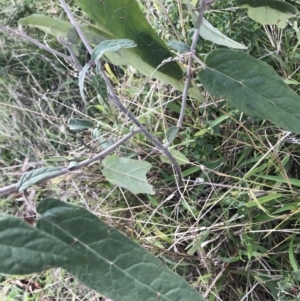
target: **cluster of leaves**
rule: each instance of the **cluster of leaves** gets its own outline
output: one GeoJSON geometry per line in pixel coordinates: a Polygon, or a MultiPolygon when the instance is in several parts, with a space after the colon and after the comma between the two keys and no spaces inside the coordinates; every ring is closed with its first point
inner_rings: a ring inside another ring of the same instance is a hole
{"type": "MultiPolygon", "coordinates": [[[[226,269],[216,283],[211,296],[218,293],[223,299],[242,298],[250,291],[249,284],[257,288],[253,290],[258,296],[262,287],[267,287],[269,295],[284,300],[288,300],[297,282],[298,265],[293,252],[295,245],[295,236],[288,237],[283,230],[279,236],[272,232],[272,227],[276,227],[276,219],[283,219],[282,229],[293,229],[298,220],[297,201],[297,189],[299,182],[295,179],[289,179],[286,172],[292,157],[297,160],[293,145],[289,145],[283,140],[276,141],[276,133],[269,124],[265,124],[262,120],[267,119],[286,129],[299,133],[298,118],[299,96],[288,88],[270,66],[253,58],[244,52],[218,49],[205,57],[205,66],[198,74],[198,78],[205,88],[213,96],[226,99],[230,105],[220,107],[214,110],[219,114],[216,119],[213,110],[209,111],[215,119],[204,124],[206,128],[192,128],[179,133],[185,138],[192,140],[183,153],[193,161],[193,165],[183,169],[184,177],[191,176],[195,182],[191,187],[187,184],[187,194],[177,203],[176,212],[169,209],[168,204],[162,207],[154,197],[147,196],[155,210],[147,215],[156,219],[155,214],[161,214],[168,220],[178,215],[183,218],[175,224],[187,233],[192,229],[191,224],[201,224],[195,237],[186,239],[184,234],[177,245],[186,249],[189,256],[197,253],[201,261],[205,261],[206,272],[195,281],[198,285],[212,279],[214,275],[220,275],[216,262],[226,269]],[[261,262],[272,255],[268,263],[268,270],[281,265],[282,253],[288,254],[284,263],[286,270],[272,273],[261,272],[261,262]],[[235,292],[223,290],[228,280],[239,282],[245,291],[237,287],[235,292]],[[236,118],[241,111],[255,118],[255,122],[250,120],[250,131],[244,115],[237,123],[236,118]],[[221,248],[219,254],[205,256],[205,247],[208,243],[211,251],[221,248]],[[203,167],[198,164],[198,159],[207,159],[203,167]],[[267,148],[276,144],[276,153],[267,148]],[[221,187],[216,186],[211,190],[211,183],[218,183],[221,187]],[[264,136],[254,131],[265,130],[264,136]],[[225,129],[222,122],[229,120],[225,129]],[[193,148],[193,154],[189,153],[188,148],[193,148]],[[268,240],[264,235],[270,231],[268,240]],[[205,184],[198,187],[202,180],[205,184]],[[231,245],[226,243],[231,238],[231,245]],[[225,155],[229,148],[230,154],[225,155]],[[271,88],[276,86],[277,90],[271,88]]],[[[88,230],[73,228],[79,232],[68,234],[61,232],[72,223],[60,225],[60,221],[69,220],[63,214],[78,211],[82,214],[89,213],[57,201],[48,199],[39,204],[38,211],[43,217],[38,227],[41,232],[37,235],[53,234],[56,244],[67,243],[70,254],[70,246],[84,255],[89,248],[89,244],[101,245],[101,238],[87,243],[80,239],[88,230]],[[39,227],[50,221],[52,225],[48,228],[39,227]]],[[[111,156],[103,162],[103,173],[109,181],[134,193],[142,192],[153,193],[152,187],[145,181],[144,174],[136,176],[133,182],[123,175],[130,174],[127,168],[132,161],[111,156]],[[142,189],[135,190],[136,180],[143,180],[142,189]],[[123,177],[113,172],[117,169],[122,170],[123,177]]],[[[119,298],[111,291],[123,289],[105,282],[103,287],[92,279],[87,280],[82,272],[86,267],[85,258],[74,252],[78,266],[73,262],[62,262],[60,257],[54,257],[40,265],[55,266],[60,265],[79,277],[81,281],[112,298],[119,298]]],[[[152,39],[144,36],[111,33],[112,37],[120,39],[130,38],[136,42],[138,47],[122,49],[118,46],[115,53],[106,54],[112,62],[119,61],[124,64],[124,58],[132,58],[137,55],[148,56],[144,46],[152,39]]],[[[140,231],[153,231],[160,237],[155,243],[160,247],[173,243],[172,236],[178,234],[171,224],[150,227],[147,223],[139,228],[140,231]]],[[[50,175],[46,173],[42,177],[34,171],[24,175],[19,184],[20,191],[50,175]]],[[[159,288],[148,285],[152,300],[165,297],[163,281],[159,281],[159,288]]],[[[72,130],[90,130],[95,124],[85,120],[77,122],[70,118],[69,126],[76,123],[72,130]]],[[[156,62],[144,58],[141,62],[149,64],[143,73],[149,76],[157,66],[156,62]]],[[[173,73],[164,68],[157,77],[171,83],[173,73]]],[[[161,168],[162,180],[169,185],[174,182],[174,178],[161,168]]],[[[20,266],[7,262],[7,272],[23,273],[30,272],[17,270],[20,266]]],[[[87,1],[82,1],[82,5],[93,18],[94,2],[88,8],[87,1]]],[[[21,24],[34,25],[29,22],[37,21],[37,16],[21,19],[21,24]]],[[[110,271],[118,268],[114,259],[108,258],[104,262],[110,264],[110,271]]],[[[188,117],[195,121],[200,113],[193,112],[192,105],[188,117]]],[[[132,59],[129,63],[142,72],[140,62],[132,59]]],[[[109,232],[116,233],[99,222],[104,230],[98,235],[109,232]]],[[[125,271],[126,276],[120,282],[130,279],[128,286],[132,285],[130,274],[125,271]]],[[[157,274],[150,272],[141,277],[152,279],[157,274]]],[[[85,78],[80,76],[80,91],[84,94],[83,82],[85,78]]],[[[190,290],[193,300],[202,299],[199,295],[190,290]]],[[[152,38],[158,43],[153,49],[158,50],[159,39],[152,32],[152,38]]],[[[173,275],[177,286],[186,285],[173,275]]],[[[98,25],[105,26],[98,16],[94,16],[98,25]]],[[[18,223],[18,229],[34,230],[18,223]]],[[[131,301],[139,296],[126,295],[131,301]]],[[[68,38],[69,26],[63,34],[68,38]]],[[[112,282],[120,276],[114,273],[112,282]]],[[[123,14],[119,19],[132,17],[123,14]]],[[[159,220],[153,220],[153,224],[161,224],[159,220]]],[[[186,120],[184,127],[188,127],[190,121],[186,120]]],[[[179,147],[185,143],[176,140],[179,147]]],[[[169,51],[159,62],[170,55],[169,51]]],[[[93,221],[94,217],[89,215],[88,220],[93,221]]],[[[150,165],[146,163],[145,170],[149,169],[150,165]]],[[[103,12],[106,4],[102,0],[103,12]]],[[[180,90],[180,85],[172,83],[180,90]]],[[[122,21],[122,30],[126,27],[122,21]]],[[[12,224],[18,221],[11,219],[12,224]]],[[[6,239],[6,231],[2,239],[6,239]]],[[[149,253],[142,253],[147,257],[149,253]]]]}

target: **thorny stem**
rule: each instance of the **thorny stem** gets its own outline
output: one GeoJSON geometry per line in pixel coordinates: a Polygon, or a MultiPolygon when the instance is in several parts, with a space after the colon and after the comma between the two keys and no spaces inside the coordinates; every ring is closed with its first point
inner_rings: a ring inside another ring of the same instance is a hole
{"type": "MultiPolygon", "coordinates": [[[[143,133],[160,151],[166,155],[172,164],[174,168],[177,175],[178,186],[180,187],[182,184],[182,176],[180,167],[178,163],[168,150],[164,146],[163,144],[148,131],[133,115],[120,101],[114,90],[114,89],[109,79],[101,66],[100,71],[103,78],[109,91],[108,95],[111,100],[123,113],[131,119],[131,120],[143,133]]],[[[71,23],[74,27],[85,46],[89,53],[92,54],[92,48],[89,43],[74,17],[72,13],[66,4],[65,0],[59,0],[69,18],[71,23]]]]}

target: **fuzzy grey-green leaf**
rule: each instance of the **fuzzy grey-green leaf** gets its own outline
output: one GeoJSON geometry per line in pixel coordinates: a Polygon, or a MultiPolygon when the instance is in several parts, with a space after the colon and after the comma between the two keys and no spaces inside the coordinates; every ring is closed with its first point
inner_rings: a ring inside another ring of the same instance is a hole
{"type": "Polygon", "coordinates": [[[91,66],[91,64],[90,63],[86,63],[84,67],[82,69],[79,74],[78,82],[80,93],[81,96],[84,101],[85,101],[84,89],[84,83],[86,75],[86,74],[91,66]]]}
{"type": "Polygon", "coordinates": [[[187,44],[183,42],[174,40],[172,40],[168,42],[168,46],[172,49],[179,52],[180,53],[188,52],[190,50],[190,46],[187,44]]]}
{"type": "MultiPolygon", "coordinates": [[[[183,155],[180,151],[173,149],[171,149],[170,152],[175,159],[179,165],[182,165],[190,163],[190,162],[187,157],[183,155]]],[[[165,154],[160,156],[162,162],[171,164],[171,163],[165,154]]]]}
{"type": "Polygon", "coordinates": [[[21,178],[18,184],[18,187],[19,191],[23,191],[30,187],[31,186],[43,180],[54,176],[60,174],[61,170],[61,168],[55,167],[43,167],[45,168],[41,168],[33,170],[24,174],[21,178]]]}
{"type": "Polygon", "coordinates": [[[285,28],[287,24],[287,20],[292,16],[298,14],[299,12],[295,6],[286,2],[275,0],[236,0],[237,5],[238,5],[242,8],[248,9],[248,16],[254,20],[264,25],[276,25],[280,28],[285,28]]]}
{"type": "Polygon", "coordinates": [[[169,270],[162,262],[142,247],[115,229],[106,224],[86,209],[53,199],[45,199],[39,203],[37,210],[41,217],[38,223],[38,228],[56,237],[88,257],[89,261],[85,266],[75,265],[68,267],[68,271],[80,280],[85,285],[116,301],[139,301],[143,300],[152,301],[204,301],[201,295],[188,284],[183,278],[169,270]],[[74,243],[74,237],[78,238],[74,243]]]}
{"type": "Polygon", "coordinates": [[[102,42],[94,49],[93,50],[91,57],[92,60],[96,62],[101,59],[101,58],[105,52],[110,51],[117,51],[122,48],[132,48],[137,46],[135,42],[131,40],[127,39],[115,39],[113,40],[106,40],[102,42]]]}
{"type": "Polygon", "coordinates": [[[94,123],[92,121],[84,119],[70,118],[68,121],[68,126],[70,130],[85,130],[94,127],[94,123]]]}
{"type": "MultiPolygon", "coordinates": [[[[115,52],[106,52],[105,55],[114,65],[130,65],[144,75],[156,78],[182,91],[184,88],[184,80],[183,82],[184,73],[178,62],[169,59],[173,57],[165,42],[160,38],[148,22],[140,8],[137,0],[111,0],[107,1],[91,0],[75,0],[75,3],[79,5],[84,12],[88,14],[95,23],[95,30],[107,39],[130,39],[136,43],[137,47],[130,48],[122,50],[122,57],[115,52]]],[[[190,95],[199,99],[205,100],[200,91],[193,80],[190,89],[190,95]]]]}
{"type": "Polygon", "coordinates": [[[152,185],[148,184],[146,176],[147,171],[149,171],[151,167],[150,163],[143,161],[136,160],[124,158],[120,158],[115,155],[110,155],[105,158],[102,162],[103,166],[105,167],[102,171],[103,174],[110,183],[114,184],[127,189],[133,193],[136,194],[140,193],[155,194],[155,192],[152,185]]]}
{"type": "Polygon", "coordinates": [[[64,267],[68,265],[76,264],[79,265],[87,262],[86,257],[80,253],[75,251],[71,247],[55,237],[41,231],[34,227],[29,225],[19,218],[12,216],[0,214],[0,273],[9,274],[17,274],[21,275],[39,272],[52,267],[64,267]]]}
{"type": "Polygon", "coordinates": [[[276,73],[272,67],[261,61],[256,59],[244,52],[232,50],[214,50],[205,59],[206,66],[198,74],[199,78],[205,89],[214,96],[219,98],[223,98],[236,108],[243,112],[247,113],[248,115],[265,119],[286,130],[300,134],[300,97],[293,90],[288,87],[280,76],[276,73]]]}
{"type": "Polygon", "coordinates": [[[19,20],[19,24],[28,26],[36,28],[38,28],[48,34],[50,34],[54,36],[59,36],[63,38],[67,37],[68,33],[72,30],[72,26],[67,22],[59,19],[50,17],[50,16],[38,14],[34,14],[27,17],[23,18],[19,20]]]}

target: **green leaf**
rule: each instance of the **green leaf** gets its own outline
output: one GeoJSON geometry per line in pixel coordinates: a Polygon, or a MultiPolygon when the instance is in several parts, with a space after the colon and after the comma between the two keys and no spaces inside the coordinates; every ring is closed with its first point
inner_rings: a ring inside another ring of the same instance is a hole
{"type": "MultiPolygon", "coordinates": [[[[147,21],[142,11],[140,10],[138,2],[134,0],[112,0],[108,1],[90,0],[76,0],[75,2],[80,6],[82,10],[88,14],[92,20],[96,23],[98,34],[106,39],[130,39],[136,43],[137,47],[122,50],[123,58],[114,52],[106,52],[105,55],[114,65],[130,65],[144,75],[156,78],[164,82],[173,86],[179,90],[183,91],[184,85],[183,78],[184,74],[180,65],[175,61],[170,61],[173,55],[163,40],[159,37],[151,26],[147,21]],[[162,62],[169,60],[167,62],[161,66],[162,62]]],[[[205,100],[194,82],[190,90],[190,94],[194,97],[205,100]]],[[[97,29],[93,27],[94,33],[97,29]]]]}
{"type": "Polygon", "coordinates": [[[155,192],[152,185],[148,184],[146,176],[147,171],[149,171],[151,167],[150,163],[143,161],[124,158],[120,158],[115,155],[110,155],[105,158],[102,162],[103,166],[105,167],[102,171],[103,174],[110,183],[114,184],[127,189],[133,193],[136,194],[140,193],[155,194],[155,192]]]}
{"type": "Polygon", "coordinates": [[[273,193],[262,197],[258,198],[257,199],[252,201],[248,201],[245,205],[247,208],[256,207],[257,207],[258,203],[261,205],[278,198],[282,197],[282,194],[273,193]]]}
{"type": "Polygon", "coordinates": [[[290,263],[292,267],[294,272],[298,272],[299,270],[299,268],[297,260],[295,257],[294,252],[295,248],[294,244],[295,234],[293,234],[290,241],[289,246],[289,257],[290,263]]]}
{"type": "MultiPolygon", "coordinates": [[[[204,17],[200,28],[199,34],[204,40],[208,40],[216,44],[236,49],[246,49],[248,48],[244,45],[239,43],[229,38],[223,34],[209,22],[208,22],[204,17]]],[[[195,4],[194,6],[190,1],[191,0],[185,0],[185,2],[187,6],[189,12],[192,17],[194,25],[196,26],[198,18],[198,13],[195,8],[195,4]]]]}
{"type": "Polygon", "coordinates": [[[179,52],[180,53],[188,52],[190,50],[190,46],[189,45],[185,43],[180,41],[173,40],[168,42],[168,46],[172,49],[179,52]]]}
{"type": "Polygon", "coordinates": [[[240,256],[233,257],[229,257],[229,258],[219,256],[219,259],[224,262],[228,263],[232,263],[237,262],[241,260],[240,256]]]}
{"type": "Polygon", "coordinates": [[[292,5],[286,2],[274,0],[236,0],[236,4],[242,8],[248,8],[248,16],[252,19],[264,25],[276,25],[280,28],[286,28],[288,18],[299,13],[297,9],[292,5]]]}
{"type": "Polygon", "coordinates": [[[252,7],[256,7],[267,6],[269,7],[285,13],[293,14],[297,14],[298,12],[297,8],[294,6],[286,2],[284,2],[280,0],[235,0],[236,4],[239,6],[244,5],[248,5],[252,7]]]}
{"type": "Polygon", "coordinates": [[[79,43],[80,39],[80,38],[75,28],[74,27],[70,27],[72,28],[67,32],[67,36],[68,40],[71,44],[75,44],[79,43]]]}
{"type": "Polygon", "coordinates": [[[281,175],[277,176],[265,175],[261,175],[255,174],[255,176],[261,178],[276,182],[277,182],[281,184],[282,183],[289,185],[293,185],[299,187],[300,187],[300,180],[298,179],[290,178],[286,178],[281,175]]]}
{"type": "Polygon", "coordinates": [[[101,75],[96,74],[92,76],[92,84],[97,93],[97,95],[98,99],[101,104],[105,104],[109,109],[109,104],[107,92],[107,89],[105,81],[101,75]]]}
{"type": "Polygon", "coordinates": [[[94,123],[92,121],[83,119],[70,118],[68,121],[68,126],[70,130],[84,130],[95,127],[94,126],[94,123]]]}
{"type": "Polygon", "coordinates": [[[79,74],[78,82],[80,93],[81,96],[84,101],[85,101],[84,89],[84,82],[86,75],[86,74],[91,66],[92,65],[88,62],[82,69],[79,74]]]}
{"type": "Polygon", "coordinates": [[[27,17],[21,19],[17,22],[21,25],[24,25],[40,29],[46,33],[57,37],[58,36],[63,38],[67,38],[69,31],[71,34],[73,28],[68,22],[55,18],[50,17],[50,16],[39,14],[34,14],[27,17]]]}
{"type": "Polygon", "coordinates": [[[43,180],[51,178],[61,174],[61,168],[55,167],[45,167],[43,168],[35,169],[31,171],[24,174],[21,178],[18,184],[18,187],[19,191],[23,191],[30,187],[31,186],[43,180]]]}
{"type": "Polygon", "coordinates": [[[190,287],[190,286],[184,279],[167,269],[164,264],[139,245],[125,236],[115,229],[110,227],[90,212],[83,208],[75,206],[53,199],[45,199],[39,203],[37,210],[41,217],[37,224],[38,228],[58,238],[78,251],[88,257],[89,261],[86,266],[69,266],[68,271],[75,276],[85,285],[116,301],[139,301],[143,300],[152,301],[184,301],[188,300],[195,301],[204,301],[198,292],[190,287]]]}
{"type": "Polygon", "coordinates": [[[176,137],[178,133],[178,128],[179,127],[175,126],[173,127],[172,127],[167,130],[166,137],[168,142],[171,143],[173,142],[176,137]]]}
{"type": "Polygon", "coordinates": [[[71,247],[60,240],[31,226],[20,219],[12,216],[1,214],[0,217],[0,273],[9,274],[17,274],[21,275],[39,272],[52,267],[65,267],[74,264],[78,265],[88,262],[85,256],[71,248],[71,247]]]}
{"type": "Polygon", "coordinates": [[[292,278],[297,281],[300,281],[300,271],[294,271],[296,272],[292,272],[292,278]]]}
{"type": "MultiPolygon", "coordinates": [[[[179,165],[182,165],[190,163],[190,162],[187,157],[182,154],[181,152],[174,149],[171,149],[170,152],[172,155],[176,160],[179,165]]],[[[167,163],[171,163],[167,157],[168,156],[162,155],[160,157],[162,162],[167,163]]]]}
{"type": "Polygon", "coordinates": [[[287,86],[279,75],[274,70],[274,69],[265,63],[254,58],[246,53],[232,50],[216,50],[209,53],[205,60],[206,67],[200,71],[198,75],[205,89],[214,96],[219,98],[223,98],[233,106],[246,114],[273,122],[274,124],[294,133],[300,133],[300,97],[291,89],[287,86]]]}
{"type": "MultiPolygon", "coordinates": [[[[40,29],[47,34],[50,34],[56,37],[68,38],[69,42],[74,45],[81,41],[74,27],[71,26],[69,22],[57,18],[53,18],[49,16],[41,14],[34,14],[27,17],[19,19],[19,24],[28,26],[40,29]]],[[[97,33],[90,30],[84,27],[82,29],[88,40],[95,45],[99,44],[105,39],[97,33]]]]}
{"type": "Polygon", "coordinates": [[[114,40],[106,40],[100,43],[93,51],[91,57],[92,60],[96,62],[100,60],[105,52],[110,51],[117,51],[122,48],[131,48],[136,47],[136,45],[134,41],[127,39],[116,39],[114,40]]]}
{"type": "MultiPolygon", "coordinates": [[[[79,5],[96,21],[97,26],[89,24],[81,27],[84,33],[90,43],[95,46],[105,40],[120,39],[125,39],[129,38],[134,41],[139,40],[138,48],[134,49],[123,49],[121,57],[118,52],[112,51],[106,51],[105,56],[115,65],[130,65],[136,69],[141,73],[152,78],[156,78],[167,84],[169,84],[182,92],[184,88],[183,75],[183,71],[178,63],[173,61],[168,63],[157,70],[157,68],[163,60],[172,58],[172,54],[166,45],[158,36],[146,20],[135,1],[127,0],[112,0],[109,4],[95,0],[77,0],[79,5]],[[112,4],[116,11],[125,11],[123,3],[128,5],[125,7],[130,10],[128,19],[131,20],[123,26],[124,20],[110,8],[112,4]],[[115,26],[120,32],[115,29],[115,26]]],[[[73,28],[68,22],[56,18],[52,18],[48,16],[35,14],[19,20],[19,23],[40,29],[49,34],[56,36],[65,37],[69,38],[71,43],[78,40],[73,28]]],[[[194,82],[189,90],[190,95],[200,100],[204,100],[203,96],[194,82]]],[[[84,81],[84,75],[89,67],[85,66],[85,70],[81,71],[81,82],[84,81]]],[[[81,94],[84,100],[83,88],[81,89],[81,94]]]]}
{"type": "MultiPolygon", "coordinates": [[[[219,45],[222,45],[230,48],[239,49],[246,49],[248,48],[244,45],[239,43],[229,38],[223,34],[209,22],[204,18],[203,19],[203,20],[199,33],[201,37],[205,40],[207,40],[219,45]]],[[[197,14],[197,11],[193,13],[197,14]]]]}

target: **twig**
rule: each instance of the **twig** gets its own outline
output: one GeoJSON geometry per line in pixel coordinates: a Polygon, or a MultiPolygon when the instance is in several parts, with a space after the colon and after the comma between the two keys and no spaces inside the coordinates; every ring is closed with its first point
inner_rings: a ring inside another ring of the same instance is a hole
{"type": "Polygon", "coordinates": [[[72,58],[73,62],[73,63],[77,69],[77,70],[81,71],[82,69],[82,67],[74,52],[72,48],[72,46],[70,42],[65,40],[61,38],[58,38],[58,42],[64,46],[65,47],[66,47],[70,54],[72,58]]]}
{"type": "Polygon", "coordinates": [[[21,38],[37,46],[42,49],[47,51],[60,57],[64,58],[64,59],[72,64],[74,63],[72,57],[66,55],[58,51],[43,44],[27,35],[23,32],[16,31],[6,26],[4,26],[0,24],[0,30],[5,31],[21,38]]]}
{"type": "Polygon", "coordinates": [[[18,191],[18,187],[17,189],[18,185],[17,187],[18,184],[14,184],[1,188],[0,189],[0,197],[3,197],[9,195],[18,191]]]}
{"type": "Polygon", "coordinates": [[[204,294],[204,298],[207,298],[211,292],[212,288],[216,285],[217,282],[223,274],[226,268],[225,269],[225,264],[222,264],[221,271],[217,274],[219,275],[215,276],[214,280],[212,282],[209,286],[207,290],[204,294]]]}
{"type": "Polygon", "coordinates": [[[84,44],[86,48],[91,55],[92,52],[92,48],[87,39],[85,35],[75,19],[73,15],[65,1],[66,0],[59,0],[70,21],[73,26],[78,34],[81,40],[84,44]]]}
{"type": "MultiPolygon", "coordinates": [[[[180,115],[177,124],[177,132],[175,136],[177,135],[179,131],[182,126],[185,113],[188,93],[192,77],[192,66],[194,58],[194,55],[196,48],[199,36],[200,28],[203,22],[203,17],[206,10],[215,0],[201,0],[201,4],[199,9],[198,12],[198,17],[197,22],[195,25],[195,30],[193,35],[192,44],[190,48],[190,52],[187,69],[187,73],[183,92],[181,107],[180,115]]],[[[170,145],[173,142],[171,141],[170,140],[166,146],[170,145]]]]}
{"type": "Polygon", "coordinates": [[[174,26],[172,21],[171,18],[170,18],[168,13],[161,0],[158,0],[158,3],[164,14],[168,20],[169,23],[173,30],[174,34],[175,34],[177,39],[180,40],[179,34],[178,34],[176,29],[175,26],[174,26]]]}
{"type": "Polygon", "coordinates": [[[182,179],[180,166],[176,160],[169,151],[169,150],[165,148],[163,144],[146,129],[133,115],[119,100],[118,98],[115,98],[111,96],[110,98],[117,107],[127,116],[131,119],[131,120],[143,133],[163,154],[165,154],[170,161],[172,165],[173,165],[178,178],[178,187],[182,186],[182,179]]]}
{"type": "MultiPolygon", "coordinates": [[[[58,177],[67,173],[71,171],[79,170],[83,167],[90,165],[92,163],[101,159],[109,154],[122,144],[139,132],[142,130],[138,129],[131,132],[118,141],[116,143],[100,153],[89,159],[83,161],[76,165],[74,165],[70,167],[63,167],[59,170],[55,174],[48,177],[44,177],[41,181],[42,181],[58,177]]],[[[0,188],[0,197],[3,197],[13,193],[17,192],[19,188],[19,182],[2,188],[0,188]]]]}
{"type": "Polygon", "coordinates": [[[187,72],[185,83],[182,100],[180,115],[177,124],[178,132],[181,127],[183,122],[185,112],[188,93],[192,76],[192,70],[193,58],[192,54],[195,52],[199,36],[200,28],[202,24],[203,20],[203,18],[207,5],[208,0],[201,0],[201,5],[199,9],[199,13],[198,17],[197,24],[195,24],[195,29],[193,37],[192,44],[190,50],[191,54],[189,57],[187,72]]]}
{"type": "MultiPolygon", "coordinates": [[[[158,139],[153,136],[131,113],[121,102],[116,94],[112,85],[109,79],[101,66],[100,67],[100,71],[103,78],[105,82],[109,92],[108,94],[110,99],[124,114],[130,118],[132,122],[136,124],[147,138],[163,153],[165,154],[170,161],[174,167],[175,171],[177,175],[178,184],[179,188],[182,184],[182,176],[180,167],[177,161],[158,139]]],[[[59,0],[65,11],[71,23],[77,32],[89,53],[92,54],[92,48],[89,43],[74,17],[72,13],[66,4],[65,0],[59,0]]]]}

